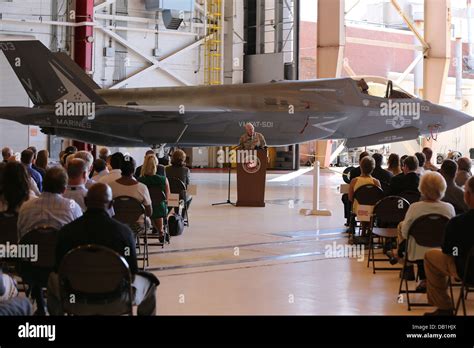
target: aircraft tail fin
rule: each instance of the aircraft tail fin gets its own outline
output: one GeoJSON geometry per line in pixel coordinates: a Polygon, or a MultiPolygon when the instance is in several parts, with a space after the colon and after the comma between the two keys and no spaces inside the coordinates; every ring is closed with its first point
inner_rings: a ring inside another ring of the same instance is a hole
{"type": "Polygon", "coordinates": [[[85,73],[82,69],[73,62],[66,54],[51,53],[40,41],[31,39],[23,40],[0,40],[0,50],[2,50],[11,66],[33,103],[38,106],[55,105],[56,103],[65,101],[74,103],[83,102],[88,102],[100,105],[107,103],[93,90],[100,88],[85,73]]]}

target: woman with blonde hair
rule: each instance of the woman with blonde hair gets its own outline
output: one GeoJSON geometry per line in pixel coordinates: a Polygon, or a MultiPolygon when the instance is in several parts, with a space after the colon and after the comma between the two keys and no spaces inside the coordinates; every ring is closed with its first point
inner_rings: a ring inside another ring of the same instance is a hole
{"type": "MultiPolygon", "coordinates": [[[[157,175],[158,161],[155,154],[148,154],[145,158],[141,171],[141,175],[138,181],[146,185],[149,189],[153,187],[158,187],[161,191],[165,193],[166,199],[167,201],[170,195],[170,187],[167,178],[163,176],[157,175]]],[[[153,213],[151,217],[153,224],[155,228],[158,232],[160,241],[164,242],[163,218],[166,218],[167,214],[167,206],[166,201],[162,201],[160,205],[152,205],[153,213]]]]}

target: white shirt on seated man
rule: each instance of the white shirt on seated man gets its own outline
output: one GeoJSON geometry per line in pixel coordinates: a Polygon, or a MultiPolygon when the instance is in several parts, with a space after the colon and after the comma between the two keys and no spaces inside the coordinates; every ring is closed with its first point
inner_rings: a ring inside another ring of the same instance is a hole
{"type": "Polygon", "coordinates": [[[68,179],[66,171],[61,167],[54,167],[47,170],[45,175],[43,193],[36,199],[25,202],[20,209],[19,213],[17,226],[19,238],[21,238],[27,233],[37,228],[46,227],[50,227],[59,230],[65,225],[73,221],[82,216],[82,209],[74,200],[66,198],[62,196],[67,187],[68,179]]]}

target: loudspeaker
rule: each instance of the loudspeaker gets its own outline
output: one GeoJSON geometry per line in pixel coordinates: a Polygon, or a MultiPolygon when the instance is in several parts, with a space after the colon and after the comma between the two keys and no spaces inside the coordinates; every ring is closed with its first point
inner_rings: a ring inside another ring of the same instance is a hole
{"type": "Polygon", "coordinates": [[[166,9],[162,11],[162,13],[163,23],[167,29],[176,30],[178,29],[183,21],[183,20],[180,16],[180,11],[166,9]]]}

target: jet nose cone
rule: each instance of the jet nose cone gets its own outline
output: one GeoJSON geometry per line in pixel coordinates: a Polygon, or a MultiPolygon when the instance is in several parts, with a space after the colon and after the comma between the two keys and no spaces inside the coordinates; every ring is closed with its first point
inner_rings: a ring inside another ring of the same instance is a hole
{"type": "Polygon", "coordinates": [[[445,107],[441,107],[439,112],[442,116],[442,121],[443,119],[444,127],[443,125],[444,130],[452,130],[458,128],[467,124],[474,121],[474,117],[466,113],[456,110],[445,107]]]}

